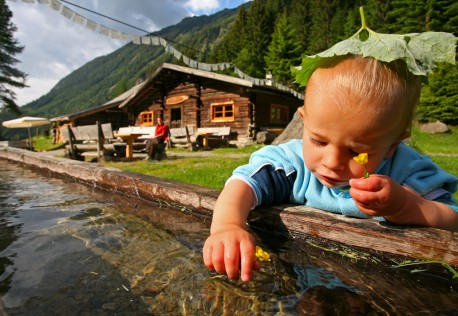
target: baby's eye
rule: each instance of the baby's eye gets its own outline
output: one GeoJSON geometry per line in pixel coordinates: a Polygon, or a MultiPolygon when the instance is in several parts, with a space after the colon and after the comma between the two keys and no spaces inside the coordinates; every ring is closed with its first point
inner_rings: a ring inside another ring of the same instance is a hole
{"type": "Polygon", "coordinates": [[[320,141],[312,138],[310,138],[311,143],[312,143],[318,146],[324,146],[328,143],[320,141]]]}

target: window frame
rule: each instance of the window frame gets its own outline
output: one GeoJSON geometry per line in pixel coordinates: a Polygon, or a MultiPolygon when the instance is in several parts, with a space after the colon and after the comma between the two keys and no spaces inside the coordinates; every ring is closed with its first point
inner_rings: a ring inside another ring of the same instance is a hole
{"type": "Polygon", "coordinates": [[[155,118],[154,111],[144,111],[139,113],[139,120],[140,126],[153,126],[155,123],[155,118]],[[150,116],[151,119],[145,119],[147,120],[143,119],[148,116],[150,116]]]}
{"type": "Polygon", "coordinates": [[[272,123],[276,123],[280,124],[289,123],[289,107],[286,105],[284,105],[272,103],[270,109],[270,122],[272,123]],[[284,121],[282,118],[284,115],[284,121]],[[276,112],[274,114],[273,110],[274,111],[276,112]]]}
{"type": "Polygon", "coordinates": [[[233,101],[228,101],[224,102],[219,102],[211,103],[210,106],[210,115],[211,119],[209,120],[212,122],[231,122],[235,121],[235,102],[233,101]],[[216,108],[218,107],[222,107],[222,110],[217,113],[221,112],[222,116],[220,117],[216,117],[216,108]],[[225,108],[229,106],[233,107],[232,108],[232,110],[228,110],[225,108]],[[226,115],[226,113],[232,113],[232,115],[230,116],[226,115]]]}

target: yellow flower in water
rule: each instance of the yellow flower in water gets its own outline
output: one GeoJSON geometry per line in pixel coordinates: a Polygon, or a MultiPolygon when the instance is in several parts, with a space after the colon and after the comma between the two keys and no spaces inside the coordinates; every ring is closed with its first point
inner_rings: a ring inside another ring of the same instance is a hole
{"type": "Polygon", "coordinates": [[[362,153],[357,156],[353,157],[354,160],[359,164],[365,165],[364,166],[364,177],[365,179],[369,177],[369,173],[367,171],[367,167],[366,165],[368,161],[368,154],[366,153],[362,153]]]}
{"type": "Polygon", "coordinates": [[[261,262],[266,261],[270,261],[270,255],[261,248],[262,247],[256,246],[256,251],[255,255],[261,262]]]}
{"type": "Polygon", "coordinates": [[[368,154],[366,153],[362,153],[357,156],[353,157],[353,158],[358,164],[362,164],[363,165],[367,164],[368,160],[368,154]]]}

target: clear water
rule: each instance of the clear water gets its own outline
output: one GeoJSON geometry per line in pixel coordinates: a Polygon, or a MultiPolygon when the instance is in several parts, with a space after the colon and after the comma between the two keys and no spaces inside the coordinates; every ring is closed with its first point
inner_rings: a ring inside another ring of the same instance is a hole
{"type": "Polygon", "coordinates": [[[458,315],[458,280],[452,280],[452,275],[441,266],[423,266],[424,272],[414,272],[415,267],[393,268],[391,260],[359,253],[359,260],[328,251],[332,249],[345,250],[342,246],[315,240],[295,241],[285,236],[255,230],[259,243],[271,254],[272,262],[262,262],[262,268],[250,283],[233,282],[206,269],[201,260],[201,247],[209,231],[209,219],[161,204],[152,204],[103,191],[67,180],[55,178],[0,160],[0,293],[1,297],[0,314],[19,315],[408,315],[458,315]]]}

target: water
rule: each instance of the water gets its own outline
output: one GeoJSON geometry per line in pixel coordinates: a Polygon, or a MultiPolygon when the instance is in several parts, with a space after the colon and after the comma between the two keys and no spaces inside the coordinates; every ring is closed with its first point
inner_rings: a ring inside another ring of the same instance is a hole
{"type": "Polygon", "coordinates": [[[458,315],[458,280],[452,280],[452,275],[440,265],[426,265],[423,272],[414,272],[416,267],[394,268],[391,260],[317,240],[294,241],[284,236],[267,233],[255,228],[259,243],[271,254],[272,262],[262,262],[262,268],[250,283],[233,282],[206,269],[201,260],[201,248],[209,230],[209,219],[163,204],[153,204],[102,191],[63,179],[53,178],[2,160],[0,166],[0,283],[0,292],[4,311],[10,315],[407,315],[458,315]],[[343,256],[342,251],[354,257],[343,256]],[[340,255],[329,250],[341,251],[340,255]]]}

